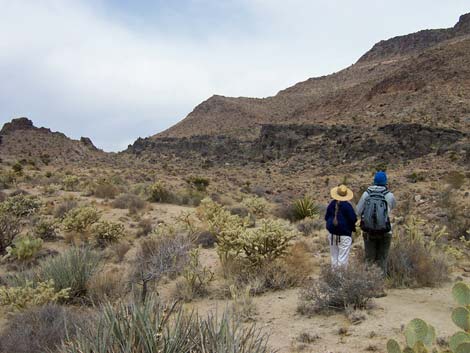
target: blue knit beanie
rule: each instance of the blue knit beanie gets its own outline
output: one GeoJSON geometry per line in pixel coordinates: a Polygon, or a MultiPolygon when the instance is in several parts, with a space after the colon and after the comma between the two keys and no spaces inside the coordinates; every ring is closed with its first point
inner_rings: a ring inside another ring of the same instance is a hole
{"type": "Polygon", "coordinates": [[[384,171],[380,171],[376,173],[374,179],[374,185],[381,186],[386,186],[387,184],[387,176],[385,172],[384,171]]]}

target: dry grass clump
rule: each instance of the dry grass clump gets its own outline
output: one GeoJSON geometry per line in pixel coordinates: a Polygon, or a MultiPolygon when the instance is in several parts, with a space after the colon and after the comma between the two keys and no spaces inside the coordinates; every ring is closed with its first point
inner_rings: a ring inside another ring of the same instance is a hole
{"type": "Polygon", "coordinates": [[[87,282],[87,297],[95,304],[99,304],[108,301],[112,302],[122,297],[129,287],[124,279],[122,268],[113,268],[95,273],[87,282]]]}
{"type": "Polygon", "coordinates": [[[154,229],[153,224],[151,219],[145,218],[143,219],[141,219],[138,224],[138,229],[135,236],[140,237],[146,236],[153,232],[154,229]]]}
{"type": "Polygon", "coordinates": [[[119,193],[119,189],[110,181],[105,179],[101,180],[99,180],[92,188],[92,195],[98,198],[107,199],[114,199],[117,195],[119,193]]]}
{"type": "Polygon", "coordinates": [[[136,211],[141,210],[145,207],[146,204],[144,200],[143,200],[138,196],[133,194],[125,193],[127,194],[122,194],[120,195],[113,201],[112,205],[114,208],[123,209],[127,209],[131,212],[135,213],[136,211]]]}
{"type": "Polygon", "coordinates": [[[0,333],[0,351],[11,353],[43,353],[49,351],[53,351],[67,338],[73,338],[77,332],[77,327],[85,327],[88,315],[80,313],[72,308],[60,306],[55,304],[49,304],[44,306],[34,307],[10,317],[6,325],[0,333]]]}
{"type": "Polygon", "coordinates": [[[60,219],[64,218],[67,213],[78,206],[78,202],[74,199],[72,198],[68,198],[64,200],[60,203],[61,204],[56,205],[53,212],[54,217],[60,219]]]}
{"type": "Polygon", "coordinates": [[[298,306],[298,311],[304,315],[313,315],[317,313],[326,313],[337,310],[345,311],[347,308],[360,309],[366,308],[370,299],[382,292],[384,283],[381,270],[376,267],[370,267],[365,264],[359,263],[355,263],[346,268],[342,267],[338,267],[334,268],[329,265],[322,267],[319,280],[309,280],[302,290],[300,296],[300,302],[298,306]]]}
{"type": "Polygon", "coordinates": [[[389,284],[393,287],[431,287],[438,286],[448,280],[450,272],[450,265],[444,252],[440,251],[439,247],[436,245],[441,237],[445,235],[445,229],[434,230],[429,239],[425,238],[422,230],[423,222],[415,218],[410,218],[405,225],[405,226],[395,233],[393,238],[389,256],[388,269],[388,278],[389,284]]]}

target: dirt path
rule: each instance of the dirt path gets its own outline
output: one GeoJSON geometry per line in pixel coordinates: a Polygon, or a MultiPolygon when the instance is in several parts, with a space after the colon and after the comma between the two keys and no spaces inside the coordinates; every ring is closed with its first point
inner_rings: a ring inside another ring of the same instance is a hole
{"type": "MultiPolygon", "coordinates": [[[[257,310],[256,324],[270,334],[270,345],[280,353],[295,352],[330,353],[386,352],[385,346],[388,338],[404,339],[400,328],[414,318],[421,318],[435,327],[439,337],[447,337],[456,332],[456,328],[451,321],[450,316],[454,304],[451,294],[451,283],[447,283],[444,287],[436,289],[417,289],[389,290],[387,297],[374,300],[373,308],[363,312],[365,320],[357,325],[352,325],[344,314],[337,314],[329,316],[320,315],[309,318],[297,314],[296,309],[298,302],[299,289],[270,293],[254,298],[257,310]],[[307,333],[318,338],[315,342],[308,344],[301,343],[297,339],[301,333],[307,333]],[[345,333],[339,334],[340,329],[345,333]]],[[[195,303],[194,307],[202,314],[212,311],[222,312],[231,301],[217,300],[202,300],[195,303]]]]}

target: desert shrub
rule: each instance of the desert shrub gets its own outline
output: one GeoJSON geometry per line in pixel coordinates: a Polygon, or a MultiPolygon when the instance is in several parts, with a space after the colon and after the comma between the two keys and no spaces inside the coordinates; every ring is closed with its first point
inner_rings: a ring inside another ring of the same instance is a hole
{"type": "Polygon", "coordinates": [[[186,314],[180,306],[165,307],[153,297],[143,303],[120,303],[114,306],[108,304],[104,306],[101,313],[95,323],[86,329],[79,332],[75,338],[63,344],[61,352],[70,353],[92,352],[97,353],[127,353],[136,352],[145,353],[160,352],[164,353],[187,352],[201,353],[206,352],[237,352],[266,353],[270,352],[267,346],[267,337],[252,325],[247,327],[242,326],[239,321],[224,314],[220,320],[213,315],[203,320],[192,314],[186,314]]]}
{"type": "Polygon", "coordinates": [[[55,218],[59,218],[60,219],[64,218],[67,213],[78,206],[78,202],[74,199],[72,198],[68,198],[64,200],[60,203],[61,204],[56,205],[53,213],[55,218]]]}
{"type": "Polygon", "coordinates": [[[425,238],[422,228],[424,222],[411,216],[403,228],[395,232],[389,256],[388,267],[388,279],[392,287],[409,287],[438,286],[447,280],[450,272],[450,266],[445,254],[436,246],[436,242],[446,234],[444,229],[434,229],[430,237],[425,238]]]}
{"type": "Polygon", "coordinates": [[[468,205],[466,204],[459,203],[455,191],[450,187],[446,187],[448,188],[444,188],[440,194],[440,199],[442,207],[445,211],[447,220],[446,224],[449,230],[449,234],[451,238],[455,239],[459,239],[463,237],[469,241],[469,238],[467,232],[470,228],[470,220],[467,215],[469,211],[468,205]]]}
{"type": "Polygon", "coordinates": [[[301,292],[298,310],[302,315],[311,315],[322,312],[327,313],[333,310],[344,310],[348,308],[360,309],[364,309],[371,298],[383,291],[383,280],[381,270],[376,267],[369,267],[365,264],[360,263],[356,263],[346,267],[332,267],[329,265],[322,267],[319,279],[308,281],[301,292]]]}
{"type": "Polygon", "coordinates": [[[113,301],[120,298],[125,294],[127,287],[121,270],[117,269],[108,269],[108,270],[97,272],[87,281],[87,296],[95,305],[109,301],[113,301]]]}
{"type": "Polygon", "coordinates": [[[23,175],[23,169],[24,169],[22,164],[19,161],[12,165],[12,170],[15,174],[20,176],[23,175]]]}
{"type": "Polygon", "coordinates": [[[55,239],[57,235],[56,232],[56,224],[54,221],[45,219],[39,219],[39,220],[35,225],[33,231],[34,235],[39,238],[45,240],[50,240],[55,239]]]}
{"type": "Polygon", "coordinates": [[[22,194],[18,194],[13,196],[8,197],[5,201],[0,204],[0,212],[4,212],[12,216],[20,218],[28,217],[36,213],[39,209],[41,205],[40,201],[37,197],[29,196],[22,194]]]}
{"type": "Polygon", "coordinates": [[[128,209],[135,212],[135,211],[143,209],[145,206],[145,201],[140,198],[139,196],[132,194],[121,194],[114,200],[112,204],[114,208],[124,209],[128,209]]]}
{"type": "Polygon", "coordinates": [[[0,206],[0,254],[2,254],[6,251],[7,247],[11,246],[13,240],[20,232],[21,228],[20,219],[17,217],[13,216],[1,209],[0,206]]]}
{"type": "Polygon", "coordinates": [[[173,200],[173,196],[169,190],[168,190],[166,185],[161,181],[157,181],[149,187],[149,191],[150,195],[149,197],[149,201],[154,202],[161,203],[165,203],[170,202],[173,200]]]}
{"type": "Polygon", "coordinates": [[[230,296],[232,300],[231,310],[233,314],[233,316],[237,318],[242,321],[252,320],[254,315],[256,314],[256,307],[253,301],[251,291],[251,287],[247,286],[243,288],[240,288],[234,285],[230,285],[230,296]]]}
{"type": "Polygon", "coordinates": [[[406,176],[409,182],[412,183],[416,183],[420,182],[425,181],[426,178],[424,173],[416,172],[414,172],[406,176]]]}
{"type": "Polygon", "coordinates": [[[303,234],[307,236],[312,234],[316,231],[322,230],[325,227],[324,222],[322,219],[315,219],[307,218],[297,223],[297,230],[303,234]]]}
{"type": "Polygon", "coordinates": [[[64,190],[69,191],[77,191],[77,189],[79,185],[80,182],[78,177],[74,175],[68,175],[63,178],[62,183],[64,190]]]}
{"type": "Polygon", "coordinates": [[[110,243],[116,242],[124,236],[124,228],[123,224],[106,221],[101,221],[94,223],[91,227],[91,233],[93,237],[100,246],[104,246],[110,243]]]}
{"type": "Polygon", "coordinates": [[[172,196],[167,202],[174,202],[178,204],[191,206],[195,206],[195,207],[199,206],[201,202],[205,197],[206,195],[202,192],[198,190],[195,190],[190,188],[185,190],[184,191],[172,196]]]}
{"type": "Polygon", "coordinates": [[[269,203],[263,198],[261,197],[248,197],[244,199],[243,198],[242,205],[247,208],[249,212],[257,217],[263,218],[267,215],[269,203]]]}
{"type": "Polygon", "coordinates": [[[195,188],[198,191],[202,192],[206,191],[206,190],[210,183],[209,179],[203,177],[197,176],[190,176],[186,181],[190,186],[195,188]]]}
{"type": "Polygon", "coordinates": [[[199,249],[194,249],[189,252],[189,259],[182,273],[183,281],[177,283],[177,296],[186,301],[190,301],[197,297],[201,297],[207,294],[207,287],[214,277],[214,273],[208,268],[200,263],[199,256],[199,249]]]}
{"type": "Polygon", "coordinates": [[[318,215],[318,208],[315,203],[310,197],[306,196],[293,202],[293,213],[294,220],[300,220],[304,219],[308,217],[314,217],[318,215]]]}
{"type": "Polygon", "coordinates": [[[7,286],[0,287],[0,305],[6,307],[10,310],[21,310],[33,306],[37,306],[52,302],[55,302],[59,300],[68,298],[70,289],[68,288],[57,290],[56,291],[53,279],[45,282],[38,282],[35,286],[32,281],[27,281],[24,286],[18,287],[5,287],[7,286]]]}
{"type": "Polygon", "coordinates": [[[135,260],[134,261],[132,271],[132,282],[142,285],[142,298],[146,298],[148,291],[148,285],[152,283],[158,285],[161,280],[165,277],[174,278],[182,272],[188,262],[188,253],[192,246],[190,239],[185,234],[168,234],[165,236],[154,235],[142,239],[139,244],[135,260]]]}
{"type": "Polygon", "coordinates": [[[102,179],[93,185],[92,190],[92,195],[98,198],[107,199],[113,199],[115,198],[119,191],[117,187],[110,181],[105,179],[102,179]]]}
{"type": "Polygon", "coordinates": [[[451,171],[445,176],[444,181],[454,189],[459,189],[462,187],[465,182],[466,178],[465,174],[462,173],[457,171],[451,171]]]}
{"type": "Polygon", "coordinates": [[[5,192],[0,191],[0,202],[2,202],[6,200],[7,196],[7,194],[3,193],[5,192]]]}
{"type": "Polygon", "coordinates": [[[96,208],[89,206],[84,206],[82,207],[74,208],[67,213],[62,221],[63,226],[65,231],[70,232],[84,233],[89,231],[91,226],[95,223],[99,221],[100,217],[100,213],[96,208]]]}
{"type": "Polygon", "coordinates": [[[56,304],[46,304],[45,306],[33,307],[22,312],[17,313],[9,318],[5,328],[0,332],[0,351],[12,353],[41,353],[54,351],[66,338],[70,339],[74,337],[77,331],[77,327],[84,327],[87,320],[84,315],[71,308],[60,306],[56,304]]]}
{"type": "Polygon", "coordinates": [[[87,295],[87,282],[99,268],[100,260],[96,253],[87,248],[72,247],[65,252],[55,257],[47,259],[40,263],[37,273],[37,277],[41,280],[54,280],[55,289],[59,291],[63,289],[70,288],[70,299],[87,295]]]}
{"type": "Polygon", "coordinates": [[[10,259],[16,259],[22,261],[26,261],[31,259],[35,257],[38,252],[42,249],[43,241],[42,239],[34,237],[30,235],[25,236],[17,237],[13,240],[12,245],[6,248],[7,253],[6,257],[10,259]]]}
{"type": "Polygon", "coordinates": [[[206,249],[208,248],[212,248],[215,246],[216,240],[215,236],[210,232],[208,231],[205,231],[198,233],[195,238],[195,245],[206,249]]]}
{"type": "Polygon", "coordinates": [[[138,229],[136,235],[137,237],[141,237],[149,235],[153,230],[154,229],[153,224],[151,220],[146,218],[139,221],[138,225],[138,229]]]}
{"type": "Polygon", "coordinates": [[[16,180],[16,176],[13,171],[9,171],[5,172],[1,172],[0,175],[0,189],[8,189],[13,185],[15,184],[16,180]]]}

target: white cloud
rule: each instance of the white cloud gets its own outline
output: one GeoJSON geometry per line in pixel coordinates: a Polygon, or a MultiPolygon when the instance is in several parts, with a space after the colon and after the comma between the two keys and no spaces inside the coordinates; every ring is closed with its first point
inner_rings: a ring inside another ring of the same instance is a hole
{"type": "MultiPolygon", "coordinates": [[[[0,123],[13,116],[26,115],[38,123],[64,132],[73,137],[89,135],[99,147],[115,150],[125,148],[124,142],[161,131],[182,118],[198,103],[213,94],[256,96],[272,95],[289,85],[312,76],[328,73],[349,65],[377,40],[426,27],[451,26],[465,7],[464,1],[417,1],[412,5],[402,0],[394,2],[374,1],[241,0],[231,3],[244,8],[238,31],[232,14],[228,26],[198,28],[197,34],[172,33],[156,24],[152,26],[130,26],[120,19],[106,13],[105,0],[99,6],[90,1],[67,0],[0,0],[0,80],[4,83],[0,89],[0,123]],[[416,10],[421,6],[427,10],[416,17],[416,10]]],[[[203,6],[217,0],[196,0],[193,5],[203,6]]],[[[193,23],[190,17],[186,23],[175,23],[175,28],[193,23]]],[[[210,12],[205,15],[209,24],[213,23],[210,12]]]]}

